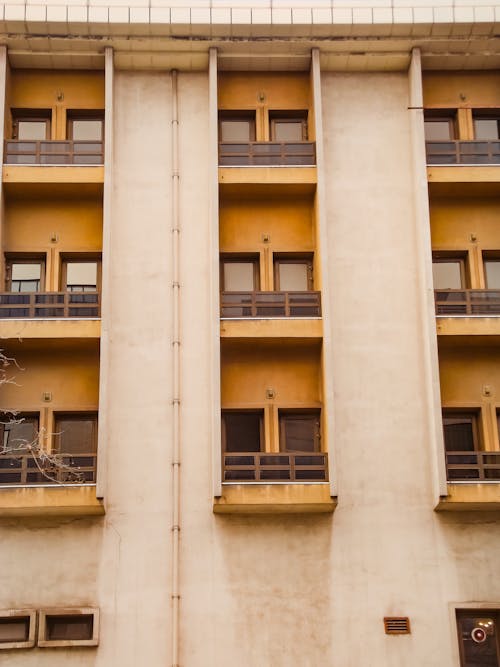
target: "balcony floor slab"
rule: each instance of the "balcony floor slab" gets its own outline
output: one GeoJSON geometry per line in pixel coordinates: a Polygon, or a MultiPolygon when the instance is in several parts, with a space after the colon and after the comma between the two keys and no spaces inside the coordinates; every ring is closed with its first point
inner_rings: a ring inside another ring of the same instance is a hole
{"type": "Polygon", "coordinates": [[[330,496],[330,487],[329,483],[307,484],[297,484],[223,484],[222,495],[214,499],[213,512],[219,514],[284,514],[313,513],[333,513],[337,504],[337,499],[330,496]]]}
{"type": "Polygon", "coordinates": [[[438,511],[500,511],[500,482],[480,483],[448,483],[447,487],[448,495],[441,498],[435,508],[438,511]]]}
{"type": "Polygon", "coordinates": [[[60,338],[83,339],[100,339],[101,323],[100,319],[67,319],[0,319],[0,339],[4,340],[9,339],[56,339],[60,338]]]}
{"type": "Polygon", "coordinates": [[[59,486],[41,487],[37,486],[5,487],[0,487],[0,518],[19,517],[78,516],[90,516],[103,515],[105,511],[103,502],[96,498],[96,485],[74,485],[72,486],[59,486]]]}

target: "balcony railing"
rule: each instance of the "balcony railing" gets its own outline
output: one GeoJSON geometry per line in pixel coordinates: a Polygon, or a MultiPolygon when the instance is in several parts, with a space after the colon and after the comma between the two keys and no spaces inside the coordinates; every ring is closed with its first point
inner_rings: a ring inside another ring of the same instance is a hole
{"type": "Polygon", "coordinates": [[[328,482],[328,455],[324,453],[296,452],[292,453],[251,453],[224,453],[223,458],[223,482],[261,482],[265,483],[278,482],[328,482]]]}
{"type": "Polygon", "coordinates": [[[447,477],[448,481],[456,481],[479,482],[490,481],[500,482],[500,451],[447,451],[446,458],[447,477]]]}
{"type": "Polygon", "coordinates": [[[432,165],[471,165],[500,164],[500,141],[426,141],[427,164],[432,165]]]}
{"type": "Polygon", "coordinates": [[[60,454],[51,455],[50,458],[40,457],[28,453],[11,454],[0,453],[0,486],[17,485],[77,484],[90,483],[95,483],[96,477],[96,453],[72,455],[60,454]]]}
{"type": "Polygon", "coordinates": [[[11,318],[95,318],[100,316],[100,292],[94,292],[50,292],[46,293],[38,292],[34,293],[0,292],[0,319],[11,318]]]}
{"type": "Polygon", "coordinates": [[[219,166],[312,166],[316,164],[315,142],[270,142],[227,143],[229,142],[219,143],[219,166]]]}
{"type": "Polygon", "coordinates": [[[500,315],[500,290],[491,290],[485,289],[481,290],[467,289],[461,290],[435,290],[435,303],[436,315],[444,316],[461,315],[473,315],[487,317],[500,315]]]}
{"type": "Polygon", "coordinates": [[[71,140],[59,141],[47,141],[5,140],[4,164],[33,165],[98,165],[103,164],[103,141],[75,141],[71,140]]]}
{"type": "Polygon", "coordinates": [[[221,318],[262,318],[285,317],[295,317],[312,318],[321,316],[321,297],[320,292],[221,292],[221,318]]]}

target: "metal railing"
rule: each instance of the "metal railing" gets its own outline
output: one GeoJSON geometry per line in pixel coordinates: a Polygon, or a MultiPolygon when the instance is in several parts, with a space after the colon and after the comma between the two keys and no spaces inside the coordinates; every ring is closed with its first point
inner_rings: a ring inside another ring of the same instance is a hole
{"type": "Polygon", "coordinates": [[[67,292],[35,292],[31,293],[17,292],[0,292],[0,319],[11,318],[95,318],[100,316],[100,292],[67,292]]]}
{"type": "Polygon", "coordinates": [[[5,140],[4,164],[35,165],[98,165],[103,164],[104,158],[103,141],[76,141],[71,140],[55,141],[41,140],[37,141],[17,140],[5,140]]]}
{"type": "Polygon", "coordinates": [[[475,140],[473,141],[427,141],[426,146],[427,164],[432,165],[469,165],[500,164],[500,141],[485,141],[475,140]]]}
{"type": "Polygon", "coordinates": [[[72,455],[66,454],[51,454],[50,460],[28,453],[0,453],[0,486],[13,485],[26,485],[71,484],[96,483],[96,453],[72,455]]]}
{"type": "Polygon", "coordinates": [[[324,482],[328,481],[328,455],[324,453],[296,452],[290,453],[257,453],[253,452],[245,453],[223,453],[223,481],[228,482],[324,482]]]}
{"type": "Polygon", "coordinates": [[[316,162],[315,142],[270,142],[252,142],[242,143],[230,142],[219,143],[219,166],[314,166],[316,162]]]}
{"type": "Polygon", "coordinates": [[[447,477],[448,481],[468,481],[472,482],[491,481],[495,481],[500,482],[500,451],[446,451],[446,461],[447,477]]]}
{"type": "Polygon", "coordinates": [[[320,292],[305,291],[301,292],[257,292],[221,292],[221,318],[261,318],[284,317],[301,317],[308,318],[321,316],[321,296],[320,292]]]}
{"type": "Polygon", "coordinates": [[[436,315],[444,316],[449,315],[472,315],[488,317],[500,315],[500,290],[480,289],[471,289],[451,290],[435,290],[435,307],[436,315]]]}

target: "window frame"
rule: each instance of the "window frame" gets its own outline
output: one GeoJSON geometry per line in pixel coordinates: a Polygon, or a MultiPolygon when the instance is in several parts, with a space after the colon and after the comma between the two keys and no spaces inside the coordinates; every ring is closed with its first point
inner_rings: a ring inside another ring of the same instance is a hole
{"type": "Polygon", "coordinates": [[[70,457],[75,456],[95,455],[97,453],[98,439],[98,413],[96,409],[95,411],[74,411],[62,412],[58,411],[53,413],[53,422],[54,428],[52,440],[52,453],[70,457]],[[62,434],[59,430],[58,425],[58,421],[92,421],[93,423],[91,438],[92,449],[83,451],[78,453],[61,451],[60,440],[62,434]]]}
{"type": "Polygon", "coordinates": [[[269,110],[269,122],[270,140],[274,142],[287,143],[295,143],[298,141],[308,141],[308,109],[304,110],[269,110]],[[297,123],[301,122],[302,133],[302,140],[291,140],[284,142],[276,139],[276,123],[297,123]]]}
{"type": "Polygon", "coordinates": [[[259,417],[259,449],[251,453],[256,454],[265,452],[265,412],[263,407],[261,408],[232,408],[228,409],[224,408],[221,409],[221,434],[222,454],[241,454],[246,452],[233,451],[227,449],[227,438],[225,418],[226,414],[253,414],[259,417]]]}
{"type": "Polygon", "coordinates": [[[466,667],[464,652],[464,646],[461,634],[460,621],[460,617],[487,616],[494,617],[496,622],[496,631],[495,635],[496,642],[497,660],[500,660],[500,604],[475,604],[457,605],[453,607],[454,622],[457,640],[457,648],[460,667],[466,667]]]}
{"type": "Polygon", "coordinates": [[[459,140],[458,132],[457,109],[424,109],[424,131],[425,141],[440,142],[447,142],[459,140]],[[442,122],[444,121],[448,121],[450,138],[442,139],[429,139],[425,134],[425,123],[442,122]]]}
{"type": "Polygon", "coordinates": [[[472,120],[474,136],[474,140],[483,142],[492,141],[500,141],[500,109],[495,110],[493,109],[472,109],[472,120]],[[497,125],[497,131],[498,137],[495,139],[483,139],[477,138],[476,124],[476,120],[492,120],[496,121],[497,125]]]}
{"type": "Polygon", "coordinates": [[[218,142],[224,144],[242,144],[256,142],[256,109],[250,110],[219,110],[218,115],[218,142]],[[232,122],[230,121],[238,122],[247,121],[249,126],[249,139],[246,141],[224,141],[222,134],[222,122],[232,122]]]}
{"type": "Polygon", "coordinates": [[[280,285],[279,264],[307,264],[307,277],[308,289],[303,291],[309,292],[314,290],[313,253],[301,254],[273,253],[273,269],[274,291],[283,291],[280,285]]]}
{"type": "Polygon", "coordinates": [[[469,274],[468,259],[468,251],[432,251],[432,264],[447,263],[458,263],[460,268],[461,288],[441,288],[433,285],[434,290],[439,291],[446,291],[446,289],[457,289],[462,290],[469,289],[470,283],[468,278],[469,274]]]}
{"type": "Polygon", "coordinates": [[[300,453],[315,454],[322,453],[321,445],[322,443],[322,433],[321,408],[278,408],[278,415],[279,441],[279,451],[285,453],[300,453]],[[313,435],[313,449],[309,451],[307,450],[291,450],[286,447],[286,428],[285,423],[287,419],[303,419],[307,417],[312,421],[316,421],[317,425],[317,431],[313,435]]]}
{"type": "Polygon", "coordinates": [[[487,274],[486,265],[489,262],[494,262],[500,265],[500,251],[495,250],[491,251],[487,250],[483,250],[482,255],[483,270],[484,284],[486,289],[500,290],[500,287],[488,287],[488,278],[487,274]]]}
{"type": "MultiPolygon", "coordinates": [[[[60,262],[61,269],[60,274],[60,291],[71,291],[67,289],[67,265],[71,263],[97,263],[97,270],[96,279],[97,283],[95,291],[100,292],[101,291],[102,277],[102,254],[65,254],[61,255],[60,262]]],[[[80,292],[75,291],[75,293],[85,293],[84,291],[80,292]]]]}
{"type": "Polygon", "coordinates": [[[17,141],[29,142],[38,141],[51,141],[52,113],[52,109],[18,108],[11,108],[12,126],[12,140],[17,141]],[[19,139],[19,123],[22,122],[44,122],[46,126],[46,138],[37,140],[33,139],[19,139]]]}
{"type": "Polygon", "coordinates": [[[73,132],[73,125],[74,121],[86,120],[93,121],[101,121],[101,139],[87,140],[78,139],[77,142],[86,141],[94,143],[104,142],[105,134],[105,109],[68,109],[66,112],[66,134],[67,140],[74,141],[73,132]]]}
{"type": "Polygon", "coordinates": [[[39,624],[37,646],[42,648],[57,647],[71,647],[76,646],[85,647],[90,647],[97,646],[99,642],[99,608],[91,607],[84,607],[80,608],[65,608],[43,609],[39,610],[39,624]],[[76,618],[81,616],[92,616],[92,637],[89,639],[49,639],[48,630],[48,619],[55,617],[61,617],[76,618]]]}
{"type": "Polygon", "coordinates": [[[46,262],[46,254],[24,254],[20,255],[14,254],[6,254],[5,257],[4,281],[5,291],[15,294],[19,294],[23,293],[27,294],[39,292],[41,293],[45,292],[46,262]],[[12,269],[14,264],[38,264],[41,266],[40,277],[40,289],[34,292],[12,292],[12,269]]]}
{"type": "Polygon", "coordinates": [[[22,641],[16,641],[0,642],[0,650],[6,650],[32,648],[35,646],[36,630],[36,618],[37,614],[36,610],[28,609],[10,609],[6,610],[0,610],[0,625],[3,619],[7,624],[10,619],[28,619],[28,634],[26,639],[22,641]]]}
{"type": "Polygon", "coordinates": [[[482,415],[481,408],[470,408],[466,407],[460,408],[454,408],[442,407],[442,421],[444,445],[445,453],[451,452],[460,450],[448,450],[446,446],[445,425],[445,419],[470,419],[472,427],[472,435],[473,449],[469,450],[462,450],[465,452],[475,452],[484,451],[483,444],[483,440],[481,430],[481,421],[482,415]]]}
{"type": "MultiPolygon", "coordinates": [[[[6,423],[5,422],[4,414],[10,414],[6,413],[0,412],[0,445],[4,448],[4,442],[5,428],[10,423],[15,422],[21,420],[25,421],[30,420],[36,421],[36,426],[35,431],[38,436],[40,429],[40,412],[32,411],[26,412],[20,412],[13,416],[9,423],[6,423]]],[[[34,439],[38,442],[38,437],[37,438],[34,439]]],[[[0,478],[1,481],[1,475],[0,478]]]]}
{"type": "MultiPolygon", "coordinates": [[[[224,265],[227,263],[249,263],[253,264],[253,269],[254,289],[250,292],[256,292],[260,291],[260,256],[257,254],[231,254],[221,253],[219,260],[219,269],[220,291],[223,292],[231,292],[231,290],[226,289],[224,271],[224,265]]],[[[236,293],[240,292],[241,290],[237,290],[236,293]]],[[[244,291],[248,292],[248,290],[242,290],[244,291]]]]}

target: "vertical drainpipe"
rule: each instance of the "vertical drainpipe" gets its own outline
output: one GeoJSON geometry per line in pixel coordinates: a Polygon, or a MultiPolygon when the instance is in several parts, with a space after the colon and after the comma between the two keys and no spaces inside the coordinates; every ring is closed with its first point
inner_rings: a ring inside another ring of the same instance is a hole
{"type": "Polygon", "coordinates": [[[172,461],[172,579],[171,583],[172,597],[172,667],[179,667],[179,612],[180,602],[179,579],[180,529],[180,467],[181,461],[180,420],[180,286],[179,259],[180,242],[179,193],[179,162],[178,139],[179,130],[178,111],[178,86],[177,71],[173,69],[171,73],[172,87],[172,123],[171,130],[172,152],[172,287],[172,352],[173,360],[172,425],[173,454],[172,461]]]}
{"type": "Polygon", "coordinates": [[[100,499],[104,498],[107,472],[107,442],[109,435],[109,403],[108,399],[109,369],[110,326],[112,302],[110,295],[110,273],[112,206],[111,201],[113,190],[113,101],[114,71],[113,50],[110,46],[105,51],[105,101],[104,156],[103,222],[102,257],[101,300],[101,328],[100,351],[99,384],[99,408],[96,495],[100,499]]]}
{"type": "Polygon", "coordinates": [[[425,145],[421,56],[420,49],[414,48],[411,54],[411,61],[409,71],[409,105],[411,141],[413,165],[414,202],[417,257],[417,271],[422,339],[423,343],[423,368],[426,389],[425,393],[427,417],[427,433],[431,448],[434,495],[437,504],[439,497],[447,495],[447,487],[444,454],[444,445],[441,421],[441,402],[433,284],[429,205],[425,145]]]}

